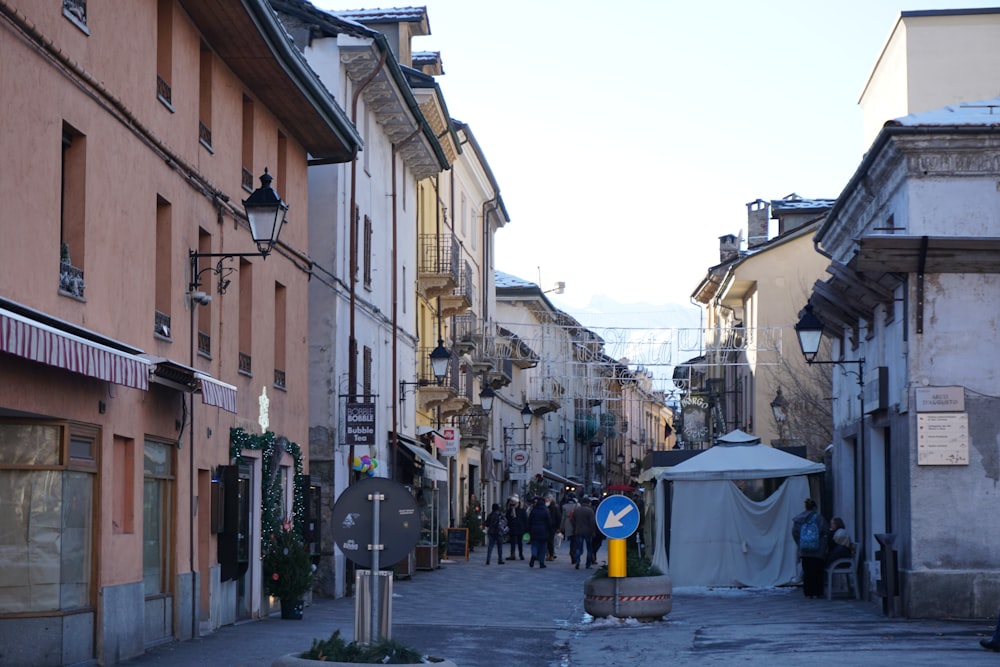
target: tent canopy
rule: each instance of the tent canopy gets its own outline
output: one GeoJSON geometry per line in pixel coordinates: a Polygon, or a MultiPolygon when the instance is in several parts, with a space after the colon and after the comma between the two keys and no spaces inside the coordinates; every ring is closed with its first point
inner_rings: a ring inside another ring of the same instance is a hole
{"type": "Polygon", "coordinates": [[[677,465],[644,471],[643,478],[657,480],[655,504],[658,518],[665,510],[665,482],[674,482],[670,537],[662,533],[662,519],[657,519],[656,546],[653,563],[667,572],[664,544],[669,539],[671,546],[670,572],[676,585],[743,586],[777,586],[793,581],[796,573],[796,548],[791,536],[792,520],[809,492],[806,475],[823,472],[826,466],[760,443],[759,438],[735,430],[719,439],[718,444],[677,465]],[[787,478],[771,496],[760,502],[749,499],[732,481],[787,478]]]}
{"type": "Polygon", "coordinates": [[[661,479],[695,481],[781,478],[785,477],[817,473],[825,470],[826,466],[760,443],[755,444],[719,444],[677,465],[661,469],[657,477],[661,479]]]}

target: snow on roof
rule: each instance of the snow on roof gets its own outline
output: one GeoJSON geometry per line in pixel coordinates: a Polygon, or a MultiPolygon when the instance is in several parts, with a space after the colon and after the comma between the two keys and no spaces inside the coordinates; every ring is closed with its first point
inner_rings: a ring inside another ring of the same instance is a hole
{"type": "Polygon", "coordinates": [[[782,199],[770,201],[772,216],[780,212],[811,211],[830,209],[837,200],[824,198],[808,199],[793,193],[782,199]]]}
{"type": "Polygon", "coordinates": [[[397,22],[419,22],[425,19],[425,7],[404,7],[402,8],[382,8],[339,10],[334,12],[337,16],[348,17],[356,21],[374,23],[397,22]]]}
{"type": "Polygon", "coordinates": [[[538,288],[537,284],[503,272],[496,269],[495,274],[495,284],[496,288],[538,288]]]}
{"type": "Polygon", "coordinates": [[[1000,97],[985,100],[972,102],[966,102],[925,112],[911,114],[888,122],[886,126],[905,126],[909,127],[926,126],[943,126],[972,125],[995,126],[1000,125],[1000,97]]]}

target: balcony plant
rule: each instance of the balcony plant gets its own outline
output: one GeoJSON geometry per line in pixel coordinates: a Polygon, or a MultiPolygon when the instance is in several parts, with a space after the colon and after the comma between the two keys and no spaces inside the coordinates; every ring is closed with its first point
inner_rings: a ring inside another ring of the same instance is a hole
{"type": "Polygon", "coordinates": [[[270,534],[263,562],[264,585],[266,593],[281,600],[282,618],[291,619],[302,619],[303,596],[311,589],[314,567],[301,537],[291,524],[286,521],[278,532],[270,534]]]}

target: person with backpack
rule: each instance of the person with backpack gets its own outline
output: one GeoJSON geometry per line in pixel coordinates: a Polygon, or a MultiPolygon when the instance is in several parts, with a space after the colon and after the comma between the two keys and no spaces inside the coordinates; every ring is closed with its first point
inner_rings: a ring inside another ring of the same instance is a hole
{"type": "Polygon", "coordinates": [[[803,593],[808,598],[823,598],[825,560],[827,552],[828,532],[825,520],[818,512],[816,502],[809,497],[804,502],[805,510],[793,518],[792,536],[798,548],[798,553],[802,564],[803,578],[803,593]]]}
{"type": "Polygon", "coordinates": [[[489,565],[492,552],[494,548],[496,548],[498,564],[504,564],[503,555],[503,545],[509,531],[508,525],[498,503],[493,503],[489,514],[486,519],[485,524],[487,531],[488,542],[487,547],[487,555],[485,564],[489,565]]]}

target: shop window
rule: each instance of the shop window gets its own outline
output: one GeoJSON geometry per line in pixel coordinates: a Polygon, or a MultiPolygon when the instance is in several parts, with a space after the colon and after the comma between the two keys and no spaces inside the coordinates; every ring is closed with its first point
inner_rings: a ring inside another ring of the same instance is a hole
{"type": "Polygon", "coordinates": [[[45,422],[21,422],[6,420],[0,423],[0,548],[5,556],[0,561],[0,610],[6,613],[39,613],[81,609],[93,606],[93,587],[92,572],[97,430],[90,426],[45,422]]]}
{"type": "Polygon", "coordinates": [[[143,578],[145,597],[169,594],[170,590],[169,583],[171,568],[171,528],[173,520],[174,447],[170,444],[146,439],[144,446],[143,540],[143,578]]]}

